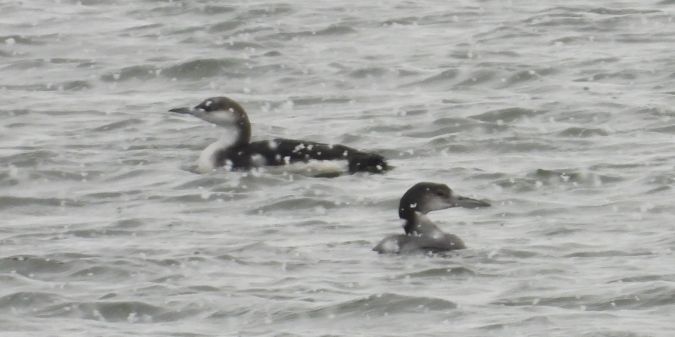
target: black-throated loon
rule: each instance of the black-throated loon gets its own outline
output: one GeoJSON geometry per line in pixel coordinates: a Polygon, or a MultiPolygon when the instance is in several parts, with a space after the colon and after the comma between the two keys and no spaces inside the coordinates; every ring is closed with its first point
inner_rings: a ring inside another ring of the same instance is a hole
{"type": "Polygon", "coordinates": [[[202,151],[198,163],[199,172],[207,172],[222,166],[232,170],[245,170],[266,165],[275,166],[314,160],[322,161],[331,160],[347,160],[349,173],[361,172],[381,173],[391,168],[382,155],[360,151],[353,148],[338,144],[332,145],[308,141],[288,139],[279,139],[251,142],[251,125],[244,109],[235,101],[226,97],[213,97],[205,100],[193,108],[176,108],[168,111],[183,114],[189,114],[232,131],[225,137],[211,144],[202,151]]]}
{"type": "Polygon", "coordinates": [[[425,215],[429,212],[454,207],[476,208],[491,206],[488,202],[455,195],[448,185],[428,182],[420,182],[408,189],[402,197],[399,204],[399,217],[405,221],[404,228],[405,234],[387,236],[376,245],[372,250],[381,253],[439,252],[466,248],[464,242],[456,235],[445,233],[440,229],[425,215]]]}

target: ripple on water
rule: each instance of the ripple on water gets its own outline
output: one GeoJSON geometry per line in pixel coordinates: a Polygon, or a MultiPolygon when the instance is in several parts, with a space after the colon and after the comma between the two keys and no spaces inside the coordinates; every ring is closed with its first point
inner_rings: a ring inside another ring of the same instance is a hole
{"type": "Polygon", "coordinates": [[[130,279],[135,274],[125,267],[103,266],[92,266],[77,270],[70,274],[69,274],[67,279],[75,281],[77,280],[96,281],[96,280],[101,281],[124,280],[130,279]]]}
{"type": "Polygon", "coordinates": [[[42,83],[23,85],[11,85],[5,86],[6,89],[15,90],[42,91],[77,91],[89,89],[93,88],[93,84],[87,81],[81,80],[74,80],[70,81],[66,81],[58,83],[42,83]]]}
{"type": "Polygon", "coordinates": [[[300,210],[315,210],[320,209],[325,210],[334,208],[338,205],[333,200],[307,197],[286,197],[281,200],[276,201],[267,204],[263,206],[254,208],[247,212],[252,214],[263,213],[288,212],[297,212],[300,210]]]}
{"type": "Polygon", "coordinates": [[[620,182],[625,180],[621,177],[606,175],[601,175],[590,171],[575,169],[557,169],[553,170],[545,169],[538,169],[526,175],[530,178],[536,179],[546,184],[568,183],[569,182],[581,185],[592,186],[596,187],[601,185],[620,182]]]}
{"type": "Polygon", "coordinates": [[[564,137],[572,137],[581,138],[601,136],[607,136],[608,132],[602,129],[598,128],[571,127],[559,132],[558,135],[564,137]]]}
{"type": "Polygon", "coordinates": [[[565,257],[585,258],[606,257],[629,256],[647,256],[654,255],[653,252],[646,250],[629,251],[613,250],[596,250],[594,251],[580,251],[565,255],[565,257]]]}
{"type": "MultiPolygon", "coordinates": [[[[208,175],[206,176],[198,176],[194,179],[190,180],[174,187],[176,189],[182,190],[187,189],[201,188],[205,187],[212,188],[221,186],[231,181],[226,175],[208,175]]],[[[223,190],[218,190],[222,192],[229,191],[228,189],[223,190]]]]}
{"type": "Polygon", "coordinates": [[[537,81],[542,79],[542,77],[552,75],[556,73],[556,70],[553,68],[541,68],[537,69],[530,69],[518,71],[514,73],[507,77],[503,84],[504,87],[508,87],[520,84],[528,84],[532,81],[537,81]]]}
{"type": "Polygon", "coordinates": [[[459,74],[459,69],[448,69],[444,70],[437,74],[426,78],[422,80],[407,84],[403,85],[402,88],[409,87],[415,87],[419,86],[424,87],[436,87],[440,86],[450,88],[454,85],[454,80],[459,74]]]}
{"type": "Polygon", "coordinates": [[[217,15],[225,13],[235,12],[237,8],[233,6],[225,5],[221,5],[209,4],[211,5],[206,5],[198,7],[197,10],[198,10],[202,13],[208,15],[217,15]]]}
{"type": "Polygon", "coordinates": [[[348,317],[361,317],[365,315],[378,316],[405,313],[424,313],[430,311],[440,311],[445,312],[456,309],[457,305],[453,302],[437,298],[410,296],[402,295],[391,293],[384,293],[355,299],[311,310],[301,313],[280,315],[279,319],[286,320],[290,319],[305,318],[348,317]]]}
{"type": "Polygon", "coordinates": [[[610,296],[586,305],[587,310],[607,311],[616,310],[629,310],[652,309],[664,306],[672,306],[675,302],[675,288],[669,283],[662,285],[650,282],[639,289],[623,293],[619,295],[610,296]]]}
{"type": "Polygon", "coordinates": [[[405,135],[418,138],[424,138],[426,139],[433,138],[429,141],[433,144],[443,145],[449,143],[455,143],[456,146],[463,147],[468,149],[475,148],[474,144],[467,142],[461,135],[468,131],[474,131],[486,134],[493,134],[508,131],[512,127],[494,122],[484,122],[461,118],[441,118],[434,121],[433,125],[422,129],[416,129],[405,133],[405,135]]]}
{"type": "Polygon", "coordinates": [[[461,266],[456,267],[432,268],[424,270],[408,273],[401,274],[395,277],[398,279],[419,278],[448,278],[457,279],[470,278],[475,276],[478,274],[476,272],[469,268],[461,266]]]}
{"type": "Polygon", "coordinates": [[[11,62],[7,67],[6,69],[23,70],[27,70],[41,68],[48,64],[49,63],[44,60],[40,59],[21,59],[23,60],[11,62]]]}
{"type": "Polygon", "coordinates": [[[530,328],[539,326],[550,326],[554,324],[551,319],[545,316],[535,316],[524,319],[512,321],[505,323],[498,323],[485,325],[480,327],[481,330],[486,330],[490,331],[494,330],[501,331],[509,331],[509,329],[517,328],[519,329],[530,328]]]}
{"type": "Polygon", "coordinates": [[[25,35],[4,35],[0,36],[0,41],[7,43],[7,41],[12,41],[16,44],[31,45],[41,45],[47,43],[43,40],[53,37],[55,35],[25,35]]]}
{"type": "Polygon", "coordinates": [[[53,151],[33,149],[25,149],[20,153],[2,157],[0,161],[19,168],[31,168],[44,166],[49,167],[49,164],[55,164],[60,157],[59,153],[53,151]]]}
{"type": "Polygon", "coordinates": [[[648,131],[654,132],[671,134],[675,134],[675,125],[670,125],[666,126],[662,126],[649,129],[648,131]]]}
{"type": "Polygon", "coordinates": [[[45,318],[49,317],[72,318],[76,318],[101,321],[114,322],[147,323],[174,321],[192,316],[198,313],[198,309],[191,308],[187,307],[174,310],[154,305],[140,301],[97,301],[95,302],[69,302],[48,306],[36,311],[34,316],[45,318]]]}
{"type": "Polygon", "coordinates": [[[127,128],[131,126],[139,126],[145,123],[145,121],[140,119],[132,118],[119,121],[110,123],[100,126],[96,127],[91,130],[93,132],[114,131],[119,129],[123,129],[127,128]]]}
{"type": "Polygon", "coordinates": [[[506,108],[490,111],[477,115],[471,116],[471,118],[487,122],[501,122],[508,123],[516,121],[525,118],[529,118],[545,113],[542,111],[536,111],[536,110],[518,107],[512,107],[510,108],[506,108]]]}
{"type": "Polygon", "coordinates": [[[298,38],[317,37],[332,37],[356,33],[356,29],[348,25],[335,24],[337,25],[331,25],[322,29],[314,30],[306,30],[294,32],[287,32],[275,33],[271,34],[268,38],[278,39],[285,40],[289,40],[298,38]]]}
{"type": "Polygon", "coordinates": [[[599,188],[602,184],[602,179],[594,176],[580,180],[570,180],[564,173],[557,176],[547,177],[546,178],[537,176],[529,173],[528,176],[524,178],[504,178],[496,180],[494,184],[498,186],[520,192],[523,192],[536,190],[546,186],[568,186],[572,188],[584,187],[599,188]]]}
{"type": "Polygon", "coordinates": [[[36,256],[32,255],[22,255],[18,256],[12,256],[0,258],[0,270],[13,272],[21,275],[34,277],[42,275],[49,277],[48,275],[62,273],[72,269],[74,267],[72,262],[64,262],[57,258],[36,256]]]}
{"type": "Polygon", "coordinates": [[[609,283],[617,282],[622,283],[627,282],[625,283],[631,282],[629,283],[636,282],[651,282],[658,281],[675,282],[675,274],[655,274],[651,275],[645,275],[626,277],[611,281],[609,283]]]}
{"type": "Polygon", "coordinates": [[[32,209],[36,207],[42,208],[47,207],[82,207],[86,205],[84,201],[68,198],[46,198],[24,197],[4,196],[0,196],[0,210],[13,209],[13,210],[20,209],[32,209]]]}
{"type": "Polygon", "coordinates": [[[212,33],[228,32],[233,30],[239,27],[244,23],[239,21],[233,20],[226,20],[228,21],[224,21],[214,24],[213,24],[208,27],[208,31],[212,33]]]}
{"type": "Polygon", "coordinates": [[[608,83],[630,83],[634,81],[638,78],[638,71],[632,70],[623,70],[609,73],[605,72],[591,74],[575,80],[575,82],[585,82],[608,83]]]}
{"type": "Polygon", "coordinates": [[[155,78],[160,74],[160,69],[153,65],[136,65],[134,66],[124,67],[124,68],[105,74],[100,77],[101,80],[107,82],[111,82],[133,80],[146,80],[150,79],[155,78]]]}
{"type": "Polygon", "coordinates": [[[218,42],[214,43],[215,46],[221,48],[226,48],[224,49],[239,51],[264,50],[266,49],[265,45],[253,42],[243,41],[229,41],[227,42],[218,42]]]}
{"type": "Polygon", "coordinates": [[[16,292],[0,297],[0,312],[4,312],[6,314],[14,314],[27,313],[29,314],[54,304],[63,302],[63,298],[60,296],[52,293],[38,292],[16,292]]]}
{"type": "Polygon", "coordinates": [[[477,69],[466,75],[466,79],[461,81],[455,85],[459,87],[467,87],[480,86],[485,85],[496,80],[498,76],[497,72],[491,69],[477,69]]]}
{"type": "Polygon", "coordinates": [[[382,67],[367,67],[353,70],[349,72],[348,76],[352,78],[359,79],[370,78],[374,78],[381,77],[389,73],[390,73],[390,69],[382,67]]]}
{"type": "Polygon", "coordinates": [[[226,76],[240,77],[245,75],[243,66],[245,62],[245,60],[233,58],[223,58],[221,59],[200,59],[189,61],[165,68],[162,70],[161,74],[167,77],[181,79],[197,79],[220,76],[226,76]]]}

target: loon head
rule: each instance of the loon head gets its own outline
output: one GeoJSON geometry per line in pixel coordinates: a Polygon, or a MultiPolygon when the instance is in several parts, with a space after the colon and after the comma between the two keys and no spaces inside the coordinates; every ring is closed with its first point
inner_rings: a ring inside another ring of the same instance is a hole
{"type": "Polygon", "coordinates": [[[230,127],[234,126],[239,128],[248,127],[249,123],[247,115],[244,109],[235,101],[226,97],[213,97],[205,100],[193,108],[175,108],[168,111],[183,114],[189,114],[206,121],[222,127],[230,127]]]}
{"type": "Polygon", "coordinates": [[[474,208],[491,206],[488,202],[461,196],[455,194],[447,185],[443,184],[427,182],[421,182],[416,184],[406,191],[400,201],[399,208],[399,214],[400,218],[407,219],[415,212],[425,214],[432,211],[455,207],[474,208]]]}

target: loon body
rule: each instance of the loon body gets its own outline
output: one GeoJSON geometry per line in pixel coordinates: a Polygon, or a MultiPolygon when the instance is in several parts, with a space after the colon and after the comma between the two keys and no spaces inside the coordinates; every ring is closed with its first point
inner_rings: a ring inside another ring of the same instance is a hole
{"type": "Polygon", "coordinates": [[[401,199],[399,205],[399,217],[405,220],[404,227],[405,234],[387,236],[372,249],[380,253],[440,252],[467,248],[464,243],[457,235],[445,233],[425,215],[432,211],[454,207],[476,208],[491,206],[488,202],[455,195],[447,185],[427,182],[421,182],[408,189],[401,199]]]}
{"type": "Polygon", "coordinates": [[[205,100],[193,108],[176,108],[168,111],[183,114],[188,114],[230,130],[226,136],[208,146],[202,151],[198,163],[198,169],[202,172],[207,172],[219,167],[225,167],[232,170],[246,170],[263,166],[278,166],[301,162],[342,160],[347,162],[348,173],[362,172],[381,173],[390,169],[384,157],[378,154],[365,152],[343,145],[336,145],[300,140],[278,138],[270,140],[251,142],[251,125],[245,110],[236,102],[226,97],[214,97],[205,100]]]}

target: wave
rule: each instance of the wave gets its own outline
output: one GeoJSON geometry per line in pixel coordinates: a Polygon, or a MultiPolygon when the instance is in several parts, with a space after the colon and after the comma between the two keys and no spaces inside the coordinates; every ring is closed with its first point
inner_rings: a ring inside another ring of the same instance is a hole
{"type": "Polygon", "coordinates": [[[279,319],[284,320],[289,320],[301,318],[349,317],[362,317],[366,315],[378,316],[405,313],[424,313],[430,311],[441,311],[443,312],[456,309],[458,304],[444,299],[429,297],[400,295],[392,293],[383,293],[354,299],[298,313],[280,315],[279,319]]]}

